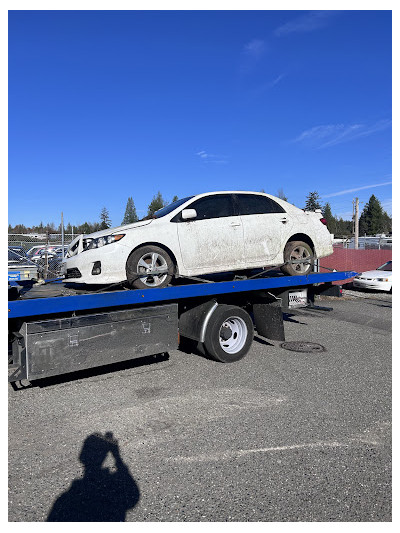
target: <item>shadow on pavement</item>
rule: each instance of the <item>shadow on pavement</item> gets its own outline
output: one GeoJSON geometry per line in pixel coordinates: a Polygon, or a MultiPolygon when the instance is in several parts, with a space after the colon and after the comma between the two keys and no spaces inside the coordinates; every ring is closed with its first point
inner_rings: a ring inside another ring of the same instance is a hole
{"type": "Polygon", "coordinates": [[[118,442],[109,431],[103,435],[96,433],[89,435],[84,441],[79,459],[84,466],[84,476],[73,481],[69,489],[57,498],[47,518],[47,522],[125,522],[127,511],[135,507],[140,497],[139,489],[128,468],[121,459],[118,442]],[[111,469],[102,467],[104,461],[109,453],[113,456],[116,465],[111,469]]]}

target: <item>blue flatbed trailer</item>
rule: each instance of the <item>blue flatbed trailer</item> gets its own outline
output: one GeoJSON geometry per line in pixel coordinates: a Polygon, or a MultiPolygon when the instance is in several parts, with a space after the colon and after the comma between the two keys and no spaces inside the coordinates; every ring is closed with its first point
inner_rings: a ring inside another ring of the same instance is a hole
{"type": "Polygon", "coordinates": [[[34,380],[169,351],[178,348],[181,336],[198,343],[199,349],[220,362],[234,362],[245,356],[251,345],[255,328],[258,334],[273,340],[284,340],[282,311],[290,308],[292,294],[295,305],[313,305],[315,294],[328,291],[334,294],[339,286],[331,284],[356,276],[357,272],[347,271],[291,276],[280,275],[233,281],[219,281],[188,284],[144,290],[111,290],[107,292],[65,295],[59,290],[60,296],[19,298],[8,302],[10,346],[9,361],[9,381],[34,380]]]}

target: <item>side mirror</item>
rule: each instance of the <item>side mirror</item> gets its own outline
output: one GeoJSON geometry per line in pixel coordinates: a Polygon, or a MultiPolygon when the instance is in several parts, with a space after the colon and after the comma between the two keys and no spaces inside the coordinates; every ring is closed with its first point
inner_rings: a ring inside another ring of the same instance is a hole
{"type": "Polygon", "coordinates": [[[181,214],[182,221],[183,220],[191,220],[196,218],[197,217],[197,213],[195,209],[184,209],[181,214]]]}

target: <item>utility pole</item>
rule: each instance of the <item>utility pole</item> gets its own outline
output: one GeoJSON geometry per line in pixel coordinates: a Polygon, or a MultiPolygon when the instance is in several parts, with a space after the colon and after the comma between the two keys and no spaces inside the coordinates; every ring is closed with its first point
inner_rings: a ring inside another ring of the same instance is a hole
{"type": "Polygon", "coordinates": [[[64,225],[63,212],[61,212],[61,225],[62,247],[62,257],[64,260],[64,225]]]}
{"type": "Polygon", "coordinates": [[[354,246],[355,249],[358,249],[359,241],[358,243],[359,235],[359,200],[357,197],[355,200],[355,207],[354,232],[355,235],[354,246]]]}

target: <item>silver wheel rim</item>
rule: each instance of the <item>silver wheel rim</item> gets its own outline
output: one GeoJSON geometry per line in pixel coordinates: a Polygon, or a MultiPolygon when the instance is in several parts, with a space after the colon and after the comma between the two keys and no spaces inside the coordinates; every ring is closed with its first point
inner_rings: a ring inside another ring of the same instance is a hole
{"type": "Polygon", "coordinates": [[[162,284],[168,276],[168,266],[164,257],[156,252],[150,252],[143,255],[139,260],[137,264],[137,272],[143,284],[150,287],[156,287],[162,284]]]}
{"type": "Polygon", "coordinates": [[[238,317],[230,317],[222,324],[219,333],[219,340],[221,348],[228,354],[236,354],[242,349],[245,344],[247,338],[248,332],[246,324],[242,318],[238,317]],[[226,339],[227,334],[230,334],[230,338],[226,339]]]}
{"type": "MultiPolygon", "coordinates": [[[[295,260],[308,259],[311,257],[307,249],[303,246],[297,246],[297,247],[293,249],[290,255],[290,261],[295,260]]],[[[294,270],[301,273],[305,273],[309,268],[310,263],[296,263],[292,265],[292,266],[294,270]]]]}

